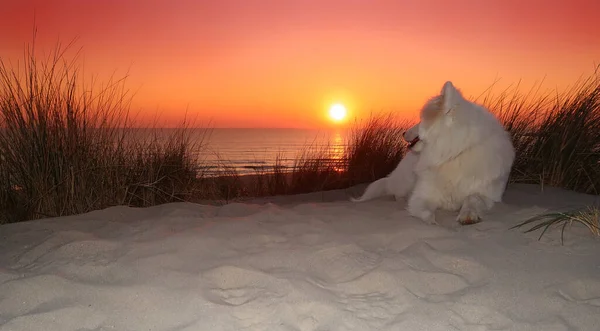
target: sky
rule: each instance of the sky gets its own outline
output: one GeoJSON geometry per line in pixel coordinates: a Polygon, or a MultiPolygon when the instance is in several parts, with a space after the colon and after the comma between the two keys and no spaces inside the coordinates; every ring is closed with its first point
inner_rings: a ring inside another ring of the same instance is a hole
{"type": "Polygon", "coordinates": [[[58,42],[67,43],[76,37],[75,46],[81,49],[80,61],[87,75],[107,80],[111,75],[127,76],[127,87],[133,92],[132,111],[139,113],[139,122],[160,120],[162,126],[176,125],[186,116],[215,127],[287,127],[310,128],[333,125],[326,115],[329,106],[335,102],[345,104],[351,118],[368,116],[369,112],[396,111],[408,117],[415,116],[426,99],[439,92],[443,83],[449,79],[468,96],[478,96],[495,82],[498,89],[519,82],[524,89],[543,80],[545,89],[565,89],[583,75],[591,74],[600,61],[600,1],[476,0],[218,0],[212,1],[190,0],[16,0],[3,2],[0,14],[0,57],[14,61],[22,57],[25,44],[31,43],[34,24],[37,28],[36,49],[41,55],[51,51],[58,42]]]}

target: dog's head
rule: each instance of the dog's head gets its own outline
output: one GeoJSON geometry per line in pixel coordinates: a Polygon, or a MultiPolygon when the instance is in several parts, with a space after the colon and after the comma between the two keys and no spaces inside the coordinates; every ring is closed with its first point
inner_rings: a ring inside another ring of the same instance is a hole
{"type": "Polygon", "coordinates": [[[403,137],[404,139],[408,144],[408,148],[412,151],[416,152],[420,152],[422,148],[423,144],[420,140],[418,131],[419,129],[419,123],[416,124],[403,133],[403,137]]]}
{"type": "Polygon", "coordinates": [[[425,141],[438,139],[442,135],[453,125],[453,117],[455,110],[459,108],[465,100],[460,92],[454,86],[449,80],[443,86],[440,95],[434,97],[427,101],[421,110],[420,115],[420,123],[418,133],[420,140],[425,141]]]}
{"type": "Polygon", "coordinates": [[[430,99],[422,108],[420,114],[420,122],[415,125],[404,132],[403,137],[408,144],[409,149],[416,152],[420,152],[423,148],[424,143],[428,140],[435,140],[437,135],[435,132],[440,130],[436,126],[449,126],[451,123],[451,117],[448,117],[444,120],[445,115],[449,115],[454,107],[458,106],[463,99],[459,91],[454,87],[452,83],[448,81],[444,85],[442,89],[441,94],[430,99]]]}
{"type": "Polygon", "coordinates": [[[456,89],[452,83],[448,81],[443,86],[440,94],[428,100],[422,108],[420,114],[420,121],[418,127],[418,136],[423,146],[420,149],[420,167],[438,166],[457,156],[485,138],[489,120],[484,108],[463,98],[460,91],[456,89]]]}

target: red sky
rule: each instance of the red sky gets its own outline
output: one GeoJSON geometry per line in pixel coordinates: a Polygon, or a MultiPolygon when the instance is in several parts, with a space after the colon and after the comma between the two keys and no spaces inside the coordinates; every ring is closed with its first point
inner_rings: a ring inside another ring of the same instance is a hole
{"type": "Polygon", "coordinates": [[[439,92],[444,81],[451,80],[468,96],[478,96],[499,77],[501,87],[521,80],[526,88],[543,79],[547,88],[563,88],[584,74],[589,74],[600,61],[600,1],[434,0],[217,0],[213,1],[105,0],[20,0],[4,3],[0,12],[0,56],[17,60],[22,55],[24,44],[30,42],[35,17],[38,33],[36,44],[38,51],[50,51],[57,41],[67,42],[78,36],[76,46],[83,47],[81,57],[86,73],[105,78],[116,72],[117,76],[129,72],[128,87],[136,92],[132,107],[147,118],[159,111],[165,126],[181,119],[185,110],[204,124],[210,119],[216,127],[314,127],[328,124],[325,114],[330,103],[341,102],[347,106],[352,116],[366,116],[370,111],[397,110],[413,116],[427,97],[439,92]]]}

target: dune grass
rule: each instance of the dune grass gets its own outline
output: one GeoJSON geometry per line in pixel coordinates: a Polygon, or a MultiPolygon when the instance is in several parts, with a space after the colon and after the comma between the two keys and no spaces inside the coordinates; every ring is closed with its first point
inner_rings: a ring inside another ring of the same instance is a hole
{"type": "MultiPolygon", "coordinates": [[[[373,181],[389,174],[396,166],[407,150],[401,135],[412,123],[400,122],[395,113],[379,113],[353,125],[342,152],[339,146],[308,146],[297,154],[291,167],[284,166],[282,154],[269,171],[258,169],[254,176],[242,176],[229,166],[218,176],[207,176],[199,165],[198,156],[205,153],[206,137],[192,139],[191,130],[186,126],[167,135],[137,135],[129,109],[131,97],[125,87],[125,79],[113,79],[102,85],[86,84],[79,69],[77,59],[66,60],[68,47],[60,46],[49,56],[39,61],[32,47],[27,48],[22,64],[14,65],[0,58],[0,222],[10,222],[82,213],[115,205],[146,206],[176,201],[231,201],[242,198],[303,193],[342,188],[373,181]]],[[[512,136],[517,154],[510,182],[548,185],[593,194],[600,194],[600,74],[596,70],[590,77],[580,80],[569,90],[562,92],[541,92],[538,87],[523,95],[518,85],[498,94],[488,93],[482,103],[498,116],[512,136]]]]}
{"type": "MultiPolygon", "coordinates": [[[[370,116],[367,120],[355,122],[350,129],[349,135],[341,147],[329,144],[321,145],[307,145],[293,157],[294,161],[291,167],[285,167],[282,162],[283,155],[279,155],[271,171],[258,171],[253,175],[241,180],[245,184],[244,197],[251,197],[307,193],[321,191],[347,188],[354,185],[369,182],[385,176],[393,170],[404,155],[406,147],[402,137],[403,132],[410,126],[406,123],[398,120],[397,114],[390,112],[370,116]]],[[[241,176],[228,174],[226,178],[235,178],[241,176]]]]}
{"type": "Polygon", "coordinates": [[[243,198],[281,195],[299,194],[347,187],[343,174],[343,160],[335,158],[331,153],[332,148],[328,145],[321,146],[307,145],[294,156],[292,165],[284,165],[284,153],[279,153],[271,170],[256,170],[254,174],[242,176],[229,174],[225,176],[224,181],[228,178],[238,178],[239,182],[243,187],[240,191],[243,198]]]}
{"type": "Polygon", "coordinates": [[[0,66],[0,223],[76,214],[120,204],[143,206],[186,199],[190,182],[195,176],[195,166],[190,157],[190,142],[185,139],[185,129],[168,138],[166,143],[155,139],[149,142],[131,141],[131,123],[129,109],[130,96],[125,87],[125,79],[114,79],[103,85],[86,84],[77,62],[77,54],[69,61],[66,56],[72,45],[58,45],[53,53],[40,60],[32,46],[27,48],[22,62],[14,65],[1,58],[0,66]]]}
{"type": "Polygon", "coordinates": [[[564,244],[564,234],[566,227],[576,223],[582,224],[584,226],[596,237],[600,237],[600,209],[595,206],[582,210],[576,210],[565,212],[558,212],[548,213],[536,216],[529,219],[510,228],[512,229],[535,224],[525,231],[525,233],[532,232],[543,228],[538,239],[539,241],[550,227],[561,227],[561,244],[564,244]]]}
{"type": "MultiPolygon", "coordinates": [[[[529,183],[563,188],[589,194],[600,194],[600,71],[595,70],[592,74],[579,80],[567,91],[542,91],[538,84],[524,94],[518,84],[498,94],[488,93],[480,102],[497,115],[512,137],[516,152],[516,157],[510,179],[510,183],[529,183]]],[[[327,159],[326,149],[300,154],[292,173],[296,180],[291,184],[281,180],[277,190],[268,192],[282,194],[301,193],[326,189],[345,188],[362,183],[370,182],[385,176],[393,170],[406,152],[406,145],[401,135],[412,123],[399,122],[395,113],[382,113],[373,115],[363,122],[356,122],[353,127],[344,152],[333,168],[330,163],[318,161],[327,159]]],[[[272,176],[283,177],[281,170],[272,176]]]]}
{"type": "Polygon", "coordinates": [[[406,151],[406,144],[403,139],[403,133],[410,127],[409,123],[398,120],[399,117],[394,112],[389,112],[372,115],[364,122],[358,122],[352,127],[347,149],[344,156],[346,163],[346,175],[348,179],[348,184],[353,185],[372,181],[383,177],[389,174],[397,165],[402,158],[406,151]]]}
{"type": "Polygon", "coordinates": [[[124,183],[125,191],[122,204],[142,207],[177,201],[187,201],[198,195],[201,190],[197,184],[197,171],[196,160],[192,157],[193,151],[203,149],[202,139],[192,141],[188,129],[184,127],[175,130],[165,137],[157,137],[158,129],[152,129],[153,134],[149,140],[133,139],[126,147],[129,157],[124,161],[126,178],[124,183]]]}
{"type": "Polygon", "coordinates": [[[510,182],[531,183],[556,187],[592,194],[600,194],[600,71],[596,70],[588,77],[582,78],[566,91],[549,91],[541,94],[538,88],[533,88],[528,94],[520,94],[517,87],[495,96],[488,97],[483,103],[499,117],[512,136],[516,151],[516,157],[510,182]]]}
{"type": "Polygon", "coordinates": [[[332,146],[331,145],[319,146],[309,147],[299,153],[295,158],[289,180],[290,185],[287,191],[288,194],[296,194],[337,189],[345,187],[343,172],[343,159],[337,159],[331,154],[332,146]]]}

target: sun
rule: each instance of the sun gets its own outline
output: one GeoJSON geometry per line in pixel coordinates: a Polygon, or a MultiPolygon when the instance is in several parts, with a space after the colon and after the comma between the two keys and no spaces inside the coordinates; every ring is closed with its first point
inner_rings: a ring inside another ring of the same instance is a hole
{"type": "Polygon", "coordinates": [[[329,110],[329,115],[331,119],[337,122],[341,121],[345,119],[347,114],[347,111],[345,106],[339,103],[336,103],[331,106],[329,110]]]}

